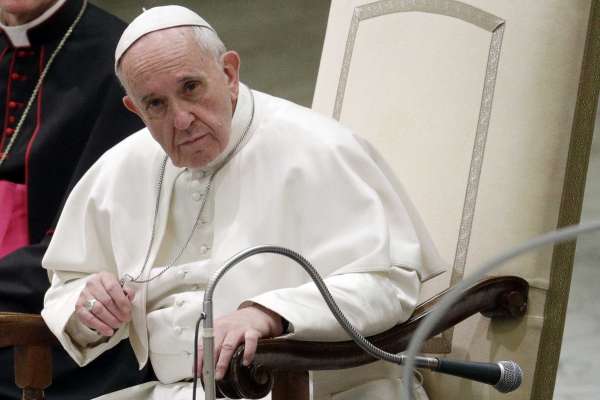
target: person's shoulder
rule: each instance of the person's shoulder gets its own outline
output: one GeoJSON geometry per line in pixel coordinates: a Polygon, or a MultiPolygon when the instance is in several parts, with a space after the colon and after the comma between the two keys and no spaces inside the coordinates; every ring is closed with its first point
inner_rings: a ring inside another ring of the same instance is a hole
{"type": "Polygon", "coordinates": [[[88,170],[76,186],[76,192],[91,196],[92,194],[98,198],[112,197],[117,193],[129,193],[136,190],[136,182],[144,181],[143,176],[154,170],[150,167],[156,160],[163,157],[160,147],[152,138],[148,130],[145,128],[127,137],[105,152],[88,170]]]}
{"type": "Polygon", "coordinates": [[[114,47],[125,29],[127,25],[123,20],[93,4],[89,3],[88,4],[81,23],[82,23],[86,36],[94,37],[99,44],[104,43],[114,51],[114,47]]]}
{"type": "Polygon", "coordinates": [[[306,107],[284,99],[257,91],[253,91],[256,101],[260,108],[261,118],[261,124],[267,132],[271,132],[285,139],[290,140],[298,145],[313,146],[337,146],[356,142],[351,130],[332,118],[319,113],[306,107]]]}
{"type": "Polygon", "coordinates": [[[88,2],[86,13],[99,25],[101,25],[116,28],[122,32],[127,27],[127,23],[120,18],[97,6],[88,2]]]}
{"type": "Polygon", "coordinates": [[[147,182],[154,180],[155,162],[164,159],[164,153],[160,151],[160,147],[152,138],[148,130],[145,128],[129,136],[105,152],[92,166],[77,183],[69,196],[69,202],[94,203],[98,206],[106,201],[117,201],[126,204],[130,199],[146,190],[147,182]]]}
{"type": "Polygon", "coordinates": [[[255,96],[258,113],[258,126],[250,148],[253,154],[268,156],[247,158],[260,166],[262,159],[269,160],[270,164],[277,163],[282,178],[291,173],[296,177],[309,178],[313,185],[317,176],[321,182],[329,182],[338,174],[346,173],[360,163],[370,163],[370,156],[363,144],[351,130],[334,119],[283,99],[257,92],[255,96]],[[297,174],[298,171],[310,171],[308,170],[320,171],[314,174],[306,173],[297,174]]]}
{"type": "Polygon", "coordinates": [[[160,146],[152,137],[147,127],[144,127],[125,138],[114,146],[108,151],[113,153],[117,156],[134,157],[147,155],[150,150],[152,152],[160,150],[160,146]]]}
{"type": "Polygon", "coordinates": [[[149,159],[155,154],[161,151],[160,145],[153,139],[147,128],[143,128],[125,138],[104,153],[100,158],[96,164],[101,164],[103,169],[107,165],[111,169],[117,170],[124,167],[141,165],[149,159]]]}
{"type": "Polygon", "coordinates": [[[81,19],[75,28],[71,37],[61,51],[62,56],[57,58],[55,70],[72,71],[65,75],[65,79],[79,80],[93,72],[95,79],[87,81],[86,86],[97,87],[101,84],[118,84],[114,74],[114,52],[121,35],[126,27],[125,23],[117,17],[101,9],[93,4],[88,3],[81,19]],[[74,65],[72,60],[77,60],[74,65]]]}

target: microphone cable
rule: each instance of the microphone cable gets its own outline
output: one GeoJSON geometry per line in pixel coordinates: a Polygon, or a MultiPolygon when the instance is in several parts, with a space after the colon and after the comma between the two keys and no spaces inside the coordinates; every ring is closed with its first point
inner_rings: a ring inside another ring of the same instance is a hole
{"type": "MultiPolygon", "coordinates": [[[[358,331],[343,314],[317,271],[311,263],[299,253],[284,247],[269,245],[261,245],[244,250],[230,258],[219,270],[214,273],[209,282],[204,297],[204,309],[196,323],[194,350],[194,362],[193,399],[196,399],[197,378],[198,342],[200,322],[204,321],[207,334],[203,333],[203,337],[212,339],[212,297],[216,285],[226,272],[243,260],[254,255],[264,253],[274,253],[290,258],[301,266],[308,274],[315,284],[337,321],[350,336],[355,343],[367,353],[375,358],[397,364],[404,364],[406,360],[405,355],[389,353],[373,345],[362,335],[358,331]]],[[[207,388],[208,385],[214,385],[214,360],[211,360],[209,375],[208,379],[204,378],[205,394],[208,400],[216,388],[207,388]]],[[[416,357],[415,364],[419,367],[434,369],[438,364],[438,358],[416,357]]],[[[207,358],[212,359],[214,354],[213,343],[207,342],[204,346],[204,353],[207,358]]],[[[205,361],[203,369],[207,368],[205,361]]]]}

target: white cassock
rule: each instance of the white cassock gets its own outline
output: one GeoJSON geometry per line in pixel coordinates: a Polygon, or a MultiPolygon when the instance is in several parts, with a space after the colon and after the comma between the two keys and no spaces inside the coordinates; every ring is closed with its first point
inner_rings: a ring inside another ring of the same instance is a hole
{"type": "MultiPolygon", "coordinates": [[[[191,399],[194,324],[202,310],[203,293],[210,277],[229,257],[249,247],[266,244],[288,247],[304,255],[327,279],[332,294],[350,321],[365,335],[377,334],[410,317],[418,298],[420,282],[438,272],[442,264],[425,230],[402,190],[378,155],[363,141],[335,121],[283,100],[240,86],[240,96],[233,117],[231,138],[223,154],[204,169],[190,170],[166,162],[157,208],[157,189],[164,152],[145,128],[107,152],[89,171],[71,193],[42,264],[52,273],[52,284],[46,296],[42,317],[75,361],[82,366],[125,338],[129,338],[141,368],[149,359],[159,380],[107,395],[102,399],[191,399]],[[74,315],[76,300],[90,275],[105,270],[122,277],[126,274],[138,277],[147,257],[147,266],[139,279],[147,279],[163,273],[148,284],[136,284],[131,323],[104,339],[78,323],[74,315]],[[206,203],[189,245],[173,266],[164,271],[186,243],[202,204],[206,203]]],[[[335,341],[348,339],[301,267],[279,255],[263,254],[249,258],[232,269],[217,286],[214,299],[214,318],[236,310],[245,300],[256,302],[282,315],[292,325],[292,339],[335,341]]],[[[378,384],[382,399],[398,389],[395,379],[378,384]]],[[[335,399],[364,398],[364,392],[352,397],[341,395],[335,399]]]]}

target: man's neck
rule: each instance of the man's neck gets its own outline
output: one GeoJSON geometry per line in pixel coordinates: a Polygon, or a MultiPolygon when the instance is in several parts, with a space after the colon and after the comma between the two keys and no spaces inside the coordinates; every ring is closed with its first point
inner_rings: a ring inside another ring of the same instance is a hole
{"type": "Polygon", "coordinates": [[[42,14],[59,0],[49,0],[51,1],[43,2],[36,9],[23,13],[10,13],[4,10],[0,9],[0,21],[6,26],[16,26],[25,24],[33,20],[42,14]]]}

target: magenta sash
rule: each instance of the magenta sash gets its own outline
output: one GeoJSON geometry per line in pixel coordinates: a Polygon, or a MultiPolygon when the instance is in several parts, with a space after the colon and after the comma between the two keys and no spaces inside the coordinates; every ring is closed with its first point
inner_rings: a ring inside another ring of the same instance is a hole
{"type": "Polygon", "coordinates": [[[6,181],[0,181],[0,258],[13,251],[29,244],[28,220],[27,201],[27,186],[24,184],[17,184],[6,181]]]}

